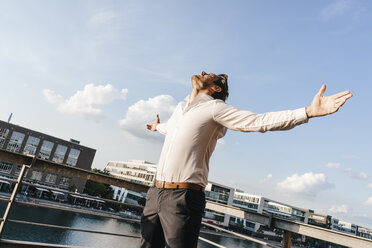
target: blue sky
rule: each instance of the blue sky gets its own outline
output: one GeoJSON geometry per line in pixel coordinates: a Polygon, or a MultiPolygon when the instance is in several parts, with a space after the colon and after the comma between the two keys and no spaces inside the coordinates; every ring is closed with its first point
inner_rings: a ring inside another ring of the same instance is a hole
{"type": "Polygon", "coordinates": [[[256,133],[241,133],[230,131],[218,145],[210,163],[210,179],[252,193],[335,216],[347,221],[372,227],[372,162],[371,155],[372,135],[367,129],[372,120],[370,99],[372,67],[372,3],[368,1],[235,1],[73,1],[0,1],[0,119],[7,120],[10,113],[15,113],[11,122],[65,139],[75,138],[85,145],[98,150],[92,167],[103,168],[108,161],[136,159],[157,162],[162,144],[162,136],[146,132],[145,126],[158,112],[162,121],[168,118],[177,103],[191,91],[190,76],[203,71],[229,74],[230,96],[228,104],[260,113],[264,112],[298,108],[308,105],[323,83],[327,83],[326,95],[349,90],[355,95],[336,115],[309,120],[309,123],[286,132],[256,133]]]}

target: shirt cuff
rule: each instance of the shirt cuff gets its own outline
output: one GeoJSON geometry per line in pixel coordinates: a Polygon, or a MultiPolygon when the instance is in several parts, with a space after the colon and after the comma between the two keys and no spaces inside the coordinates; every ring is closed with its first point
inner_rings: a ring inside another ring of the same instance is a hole
{"type": "Polygon", "coordinates": [[[157,131],[162,134],[165,135],[166,135],[166,123],[162,123],[164,124],[158,124],[156,127],[157,131]]]}
{"type": "Polygon", "coordinates": [[[298,123],[306,123],[308,122],[308,118],[307,116],[305,107],[302,107],[304,108],[300,108],[293,111],[295,111],[295,116],[298,123]]]}

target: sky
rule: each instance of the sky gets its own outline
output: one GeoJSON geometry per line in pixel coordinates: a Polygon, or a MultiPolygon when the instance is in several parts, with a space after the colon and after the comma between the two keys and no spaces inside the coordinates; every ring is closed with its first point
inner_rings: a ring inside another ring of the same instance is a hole
{"type": "Polygon", "coordinates": [[[228,74],[230,94],[227,104],[259,113],[300,108],[308,105],[323,83],[327,85],[326,96],[349,89],[354,95],[336,114],[314,119],[289,131],[260,133],[242,133],[231,131],[219,142],[210,162],[209,180],[300,207],[331,215],[342,220],[372,228],[372,135],[367,128],[372,121],[370,95],[372,88],[372,3],[368,1],[335,0],[331,1],[163,1],[45,1],[9,1],[0,1],[0,119],[6,121],[13,112],[12,123],[65,139],[78,139],[82,144],[97,150],[92,167],[103,169],[108,161],[146,160],[157,164],[164,137],[146,130],[145,124],[153,121],[157,113],[162,123],[168,119],[177,104],[191,92],[191,76],[202,71],[228,74]]]}

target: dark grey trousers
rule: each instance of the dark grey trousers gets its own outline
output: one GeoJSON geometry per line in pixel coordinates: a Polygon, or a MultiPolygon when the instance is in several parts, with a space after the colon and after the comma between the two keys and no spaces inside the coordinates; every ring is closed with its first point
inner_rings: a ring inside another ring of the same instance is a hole
{"type": "Polygon", "coordinates": [[[141,241],[141,248],[162,248],[166,247],[175,248],[196,248],[199,234],[202,216],[205,206],[205,192],[188,189],[159,189],[155,187],[151,187],[147,193],[147,198],[146,203],[141,220],[141,232],[142,236],[141,241]]]}

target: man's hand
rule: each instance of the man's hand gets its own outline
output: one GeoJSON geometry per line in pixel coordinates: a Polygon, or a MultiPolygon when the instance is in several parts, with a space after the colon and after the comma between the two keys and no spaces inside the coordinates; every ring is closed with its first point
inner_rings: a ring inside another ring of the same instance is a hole
{"type": "Polygon", "coordinates": [[[306,107],[306,113],[308,117],[309,118],[327,115],[331,114],[337,111],[346,101],[348,99],[352,97],[352,95],[350,91],[346,91],[336,94],[329,96],[323,96],[324,93],[326,89],[326,85],[324,84],[323,84],[318,93],[315,95],[311,104],[309,107],[306,107]]]}
{"type": "Polygon", "coordinates": [[[156,128],[158,124],[160,124],[159,115],[157,115],[155,121],[153,123],[149,124],[146,125],[148,130],[154,131],[158,131],[157,130],[156,128]]]}

